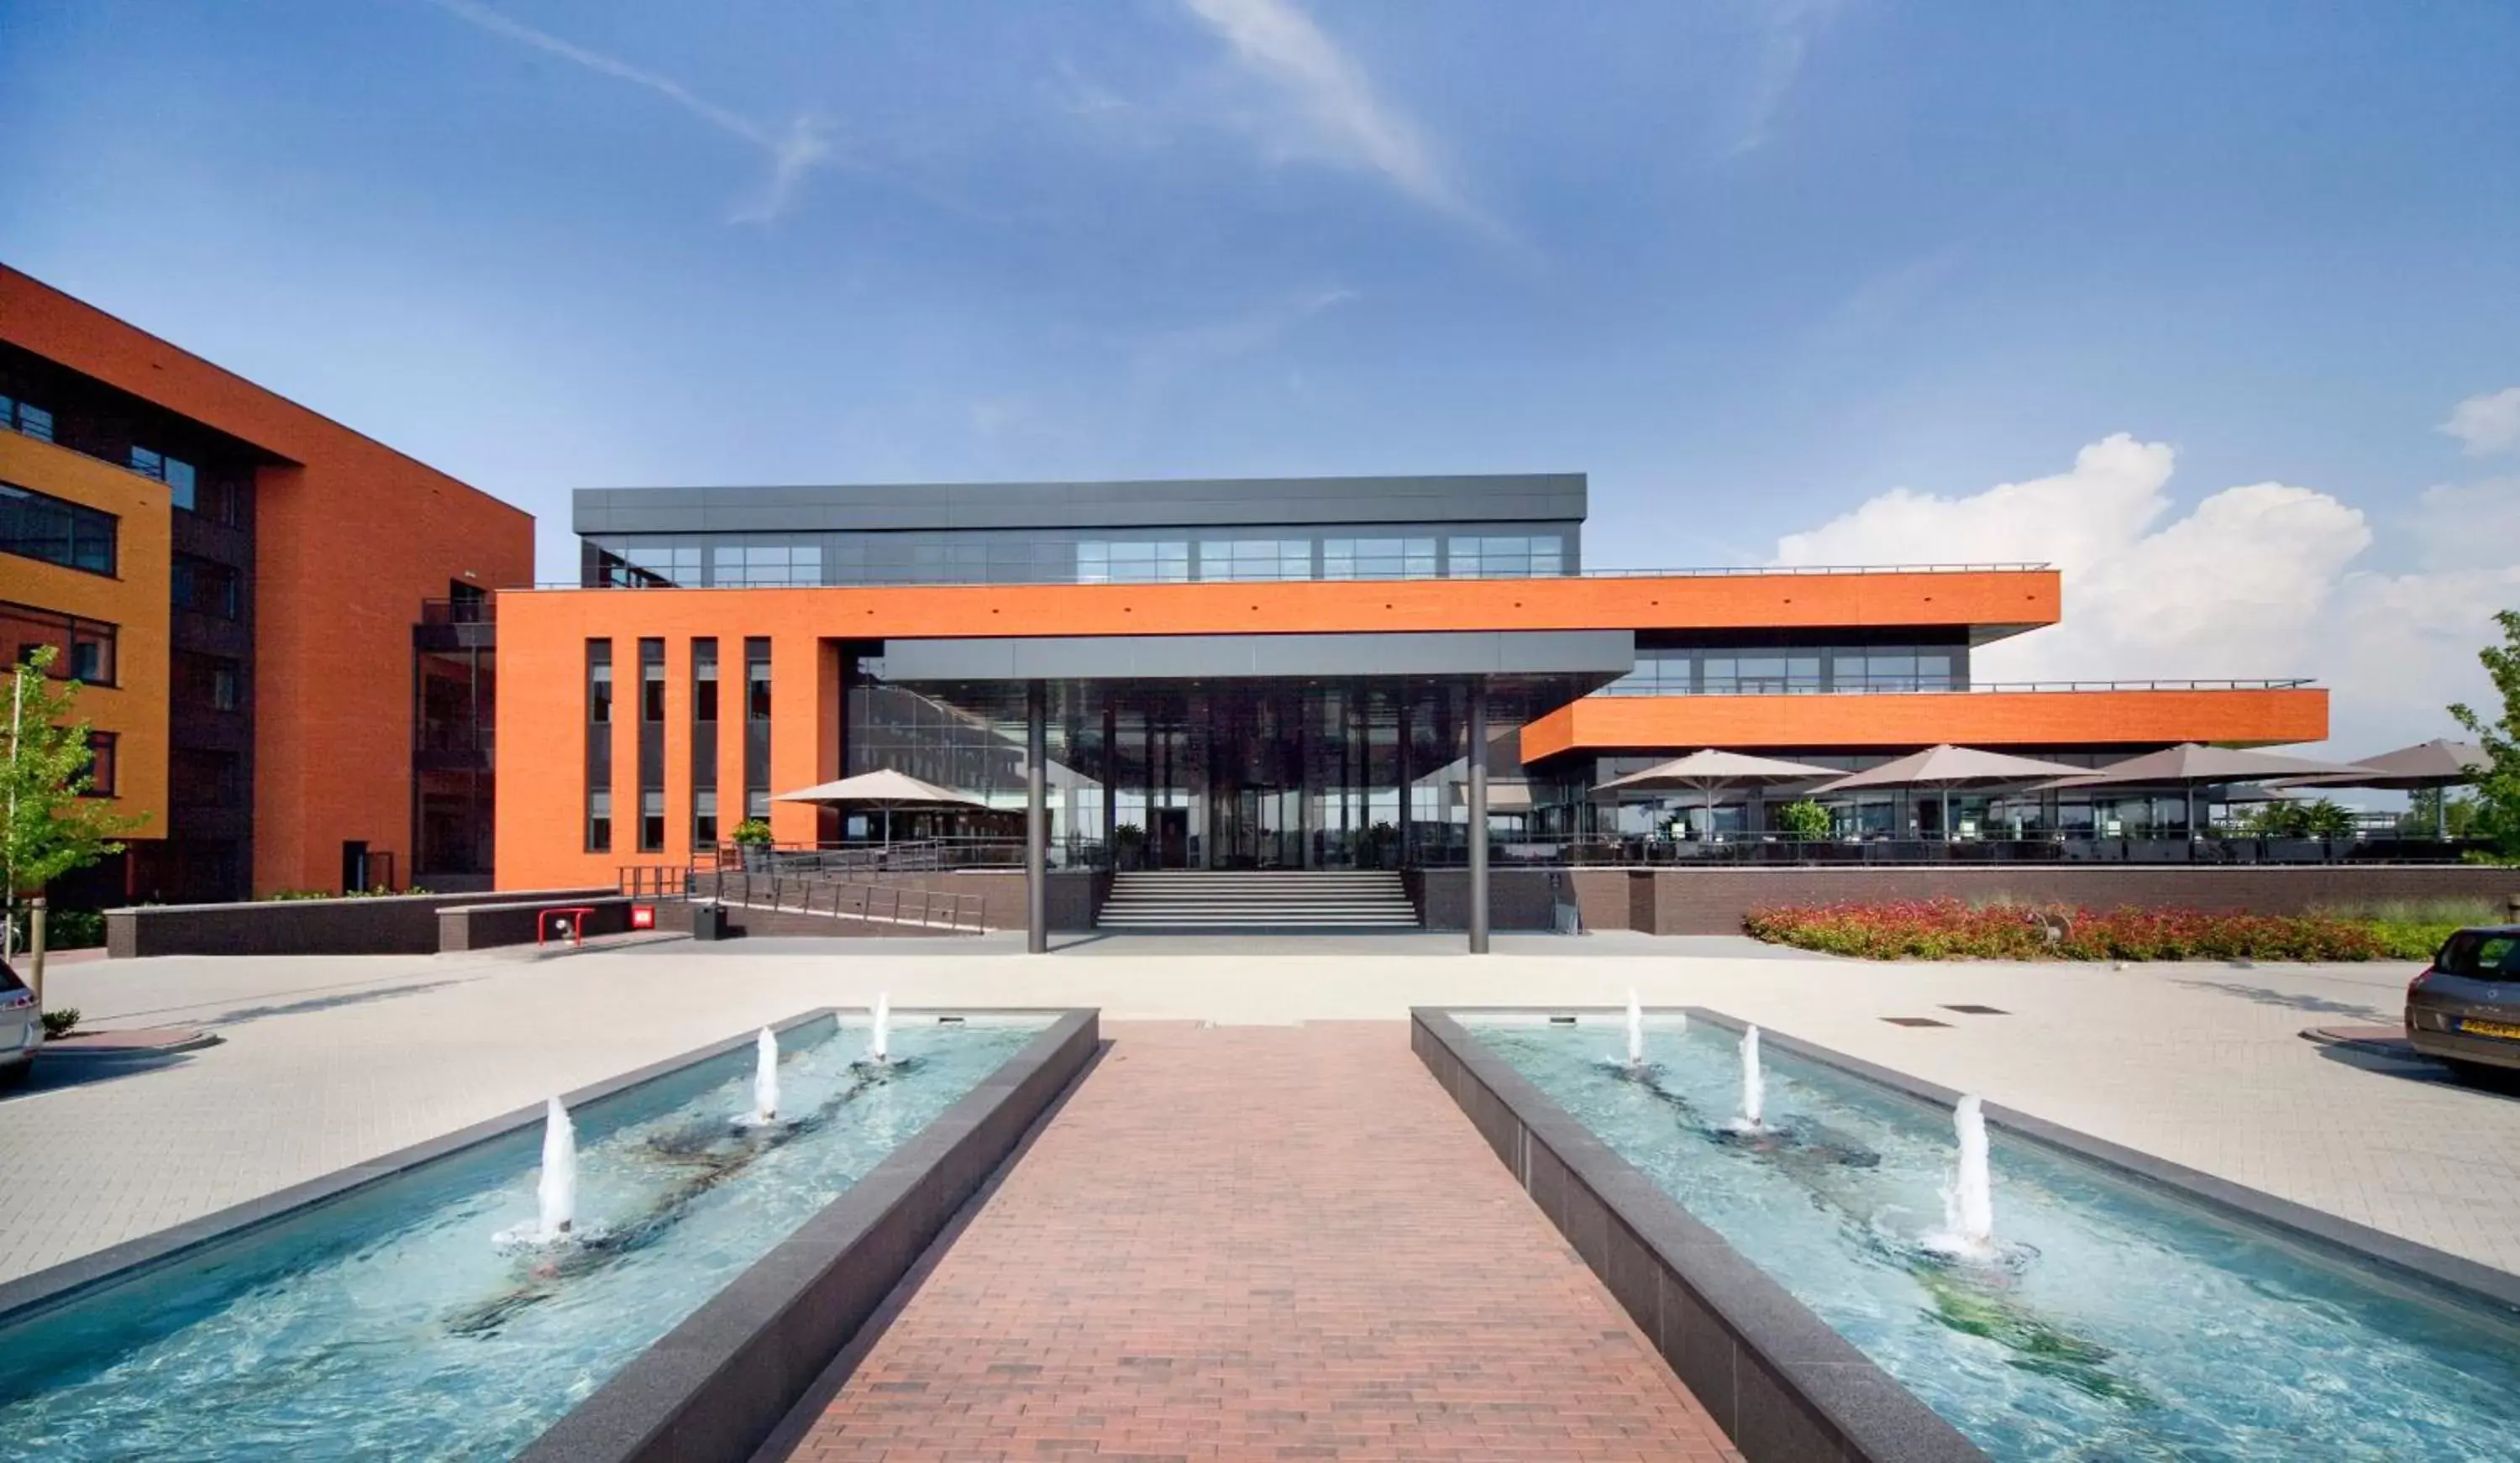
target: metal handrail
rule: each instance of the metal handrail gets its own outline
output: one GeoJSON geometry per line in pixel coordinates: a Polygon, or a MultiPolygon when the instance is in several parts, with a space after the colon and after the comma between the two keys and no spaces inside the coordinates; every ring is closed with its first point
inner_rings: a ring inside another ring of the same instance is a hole
{"type": "Polygon", "coordinates": [[[984,895],[839,878],[812,870],[749,870],[739,867],[697,868],[691,865],[617,865],[616,884],[623,896],[639,899],[697,901],[751,908],[765,908],[777,912],[795,912],[976,932],[985,929],[986,901],[984,895]]]}
{"type": "Polygon", "coordinates": [[[1811,687],[1688,690],[1613,683],[1596,691],[1596,695],[1680,697],[1761,695],[1950,694],[2001,692],[2088,692],[2140,690],[2231,690],[2303,688],[2317,685],[2313,677],[2236,678],[1983,682],[1960,686],[1939,685],[1864,685],[1824,687],[1811,687]]]}
{"type": "MultiPolygon", "coordinates": [[[[1360,573],[1332,579],[1309,575],[1165,580],[908,580],[833,585],[710,585],[715,589],[849,589],[1074,587],[1103,586],[1141,588],[1148,584],[1200,584],[1232,587],[1263,583],[1415,583],[1484,582],[1519,584],[1556,579],[1799,577],[1852,575],[1937,574],[2044,571],[2054,567],[2046,561],[2004,561],[1999,562],[1850,565],[1754,565],[1626,568],[1587,568],[1572,572],[1511,576],[1360,573]]],[[[589,585],[577,582],[535,582],[531,591],[624,590],[701,587],[694,586],[620,584],[589,585]]]]}

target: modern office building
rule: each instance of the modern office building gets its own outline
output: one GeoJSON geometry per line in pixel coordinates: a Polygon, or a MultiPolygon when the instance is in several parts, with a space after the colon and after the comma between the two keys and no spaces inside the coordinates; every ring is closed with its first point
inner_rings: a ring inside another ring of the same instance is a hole
{"type": "Polygon", "coordinates": [[[79,710],[95,728],[97,792],[147,820],[122,857],[65,880],[55,895],[68,905],[231,900],[285,890],[488,884],[493,778],[489,736],[495,688],[486,617],[489,591],[531,582],[530,516],[22,274],[0,267],[0,651],[15,659],[38,643],[62,646],[55,673],[84,682],[79,710]]]}
{"type": "MultiPolygon", "coordinates": [[[[1040,820],[1048,864],[1118,843],[1150,867],[1328,869],[1478,863],[1491,840],[1601,835],[1625,815],[1588,796],[1597,783],[1656,759],[1713,745],[1853,769],[1943,740],[2092,763],[2184,740],[2267,745],[2325,735],[2325,691],[2296,683],[2004,688],[1972,680],[1975,648],[2058,620],[2059,576],[2039,566],[1587,573],[1582,474],[1393,478],[579,491],[582,587],[501,597],[502,744],[539,754],[502,769],[496,859],[503,887],[604,883],[623,864],[689,863],[753,816],[790,845],[864,836],[868,822],[774,794],[890,767],[1040,820]]],[[[1718,811],[1732,825],[1760,825],[1770,812],[1754,797],[1718,811]]]]}

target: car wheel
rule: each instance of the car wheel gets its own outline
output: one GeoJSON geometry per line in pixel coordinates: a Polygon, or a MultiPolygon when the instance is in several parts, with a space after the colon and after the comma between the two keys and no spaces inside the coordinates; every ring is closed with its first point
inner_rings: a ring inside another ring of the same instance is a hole
{"type": "Polygon", "coordinates": [[[0,1069],[0,1090],[8,1090],[22,1086],[29,1080],[34,1063],[27,1059],[0,1069]]]}

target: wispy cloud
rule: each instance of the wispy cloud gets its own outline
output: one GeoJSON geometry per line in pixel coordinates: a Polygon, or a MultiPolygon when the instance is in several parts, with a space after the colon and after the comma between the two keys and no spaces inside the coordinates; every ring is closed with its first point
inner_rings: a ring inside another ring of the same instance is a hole
{"type": "Polygon", "coordinates": [[[830,124],[810,114],[800,114],[783,131],[771,129],[703,98],[672,78],[578,45],[522,22],[474,0],[433,0],[443,10],[490,33],[562,59],[590,70],[640,86],[663,97],[713,127],[760,150],[771,161],[772,171],[762,195],[734,213],[732,222],[766,223],[785,213],[805,174],[833,157],[830,124]]]}
{"type": "Polygon", "coordinates": [[[1749,70],[1749,90],[1742,118],[1729,152],[1736,157],[1757,151],[1772,140],[1778,118],[1798,83],[1813,43],[1835,18],[1840,0],[1752,0],[1756,13],[1757,54],[1749,70]]]}
{"type": "Polygon", "coordinates": [[[1366,69],[1289,0],[1181,0],[1188,10],[1228,44],[1238,66],[1270,88],[1284,105],[1283,111],[1264,120],[1266,143],[1285,155],[1310,155],[1380,175],[1407,197],[1487,234],[1502,237],[1504,229],[1469,200],[1414,122],[1378,95],[1366,69]]]}
{"type": "Polygon", "coordinates": [[[2456,404],[2450,418],[2436,429],[2460,440],[2468,456],[2483,456],[2520,447],[2520,386],[2511,386],[2496,392],[2469,397],[2456,404]]]}

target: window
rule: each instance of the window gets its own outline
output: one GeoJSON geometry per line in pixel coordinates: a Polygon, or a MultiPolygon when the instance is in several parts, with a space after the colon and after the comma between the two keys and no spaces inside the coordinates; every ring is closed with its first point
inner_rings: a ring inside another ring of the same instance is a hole
{"type": "Polygon", "coordinates": [[[1082,583],[1126,583],[1182,582],[1190,579],[1189,541],[1084,540],[1077,544],[1077,582],[1082,583]]]}
{"type": "Polygon", "coordinates": [[[116,733],[108,732],[94,732],[87,737],[91,760],[88,770],[88,785],[82,795],[97,797],[112,797],[116,795],[116,733]]]}
{"type": "Polygon", "coordinates": [[[654,638],[642,638],[639,643],[641,685],[641,718],[644,723],[661,724],[665,715],[665,676],[663,640],[654,638]]]}
{"type": "Polygon", "coordinates": [[[694,674],[694,719],[696,723],[714,724],[718,719],[718,684],[717,642],[712,638],[702,638],[693,641],[694,674]]]}
{"type": "Polygon", "coordinates": [[[713,788],[696,790],[694,794],[694,817],[693,843],[696,851],[714,847],[718,840],[717,791],[713,788]]]}
{"type": "MultiPolygon", "coordinates": [[[[822,581],[822,550],[820,544],[747,543],[716,544],[710,551],[710,583],[719,586],[780,587],[820,585],[822,581]]],[[[639,551],[632,549],[633,564],[637,564],[639,551]]]]}
{"type": "Polygon", "coordinates": [[[243,576],[234,566],[179,554],[172,563],[173,603],[175,607],[233,621],[241,616],[243,599],[243,576]]]}
{"type": "Polygon", "coordinates": [[[611,642],[606,638],[586,641],[586,711],[585,761],[586,851],[594,854],[611,851],[611,642]]]}
{"type": "Polygon", "coordinates": [[[638,848],[642,852],[659,852],[664,847],[665,827],[664,795],[661,789],[646,789],[641,793],[638,848]]]}
{"type": "Polygon", "coordinates": [[[748,721],[767,722],[771,716],[771,666],[769,642],[767,638],[747,638],[745,643],[746,701],[746,717],[748,721]]]}
{"type": "Polygon", "coordinates": [[[117,626],[31,606],[0,602],[0,652],[9,664],[25,663],[38,647],[53,646],[58,652],[48,673],[55,678],[101,686],[117,685],[117,626]]]}
{"type": "Polygon", "coordinates": [[[1449,539],[1447,574],[1451,577],[1479,578],[1512,578],[1558,575],[1563,572],[1562,539],[1559,535],[1456,537],[1449,539]]]}
{"type": "Polygon", "coordinates": [[[1198,577],[1203,580],[1300,580],[1312,578],[1312,552],[1310,539],[1265,540],[1202,541],[1199,546],[1198,577]]]}
{"type": "Polygon", "coordinates": [[[177,805],[200,808],[224,808],[236,806],[240,800],[240,760],[235,752],[178,747],[168,753],[169,801],[177,805]]]}
{"type": "Polygon", "coordinates": [[[595,641],[589,643],[588,722],[594,726],[608,725],[611,719],[612,690],[608,642],[595,641]]]}
{"type": "Polygon", "coordinates": [[[235,711],[241,707],[242,668],[239,662],[226,658],[187,651],[174,651],[171,676],[175,697],[187,705],[219,711],[235,711]]]}
{"type": "Polygon", "coordinates": [[[1431,578],[1437,575],[1437,540],[1428,538],[1330,539],[1323,541],[1323,579],[1372,579],[1431,578]]]}
{"type": "Polygon", "coordinates": [[[115,574],[118,520],[115,515],[12,484],[0,483],[0,551],[64,566],[110,576],[115,574]]]}
{"type": "Polygon", "coordinates": [[[592,853],[609,853],[611,846],[611,794],[608,788],[590,791],[588,802],[588,820],[586,839],[586,850],[592,853]]]}
{"type": "Polygon", "coordinates": [[[169,487],[173,507],[188,511],[195,510],[198,474],[192,464],[138,445],[133,445],[128,452],[128,465],[132,470],[166,483],[169,487]]]}
{"type": "Polygon", "coordinates": [[[55,440],[53,416],[50,411],[27,402],[0,394],[0,426],[15,430],[24,435],[48,442],[55,440]]]}

